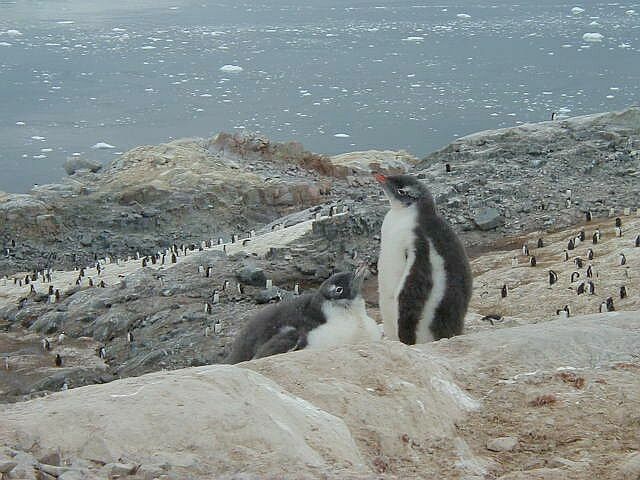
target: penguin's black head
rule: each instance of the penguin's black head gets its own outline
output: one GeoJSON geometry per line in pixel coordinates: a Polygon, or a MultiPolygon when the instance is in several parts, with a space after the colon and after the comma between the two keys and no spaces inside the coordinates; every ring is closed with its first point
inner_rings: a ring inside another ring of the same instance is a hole
{"type": "Polygon", "coordinates": [[[382,186],[384,192],[390,202],[392,207],[408,207],[419,202],[424,205],[435,211],[434,201],[432,196],[428,189],[418,180],[414,177],[409,175],[401,175],[387,176],[380,174],[375,174],[374,177],[382,186]]]}
{"type": "Polygon", "coordinates": [[[367,270],[367,266],[363,264],[354,272],[343,272],[334,274],[324,282],[320,287],[319,292],[326,300],[333,301],[337,301],[341,300],[348,301],[353,300],[359,296],[364,278],[367,270]]]}

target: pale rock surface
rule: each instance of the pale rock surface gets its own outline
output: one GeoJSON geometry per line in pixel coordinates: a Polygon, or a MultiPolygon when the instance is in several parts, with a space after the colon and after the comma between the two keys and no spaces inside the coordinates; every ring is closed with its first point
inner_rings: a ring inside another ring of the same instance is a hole
{"type": "Polygon", "coordinates": [[[238,475],[285,479],[390,478],[424,478],[583,479],[588,475],[604,480],[615,479],[607,465],[633,465],[626,452],[638,430],[634,419],[640,409],[637,354],[640,336],[637,312],[618,312],[474,333],[415,347],[388,341],[337,348],[327,351],[301,351],[231,366],[210,366],[151,374],[57,393],[44,398],[0,407],[0,439],[17,449],[40,448],[47,452],[58,447],[63,458],[92,460],[107,463],[121,460],[157,471],[153,465],[162,465],[182,478],[234,478],[238,475]],[[494,454],[486,451],[487,442],[501,436],[518,437],[521,448],[494,454]],[[531,403],[544,394],[552,399],[547,403],[531,403]]]}
{"type": "Polygon", "coordinates": [[[369,150],[367,151],[358,151],[345,153],[337,155],[331,157],[331,162],[335,165],[340,165],[360,173],[380,172],[390,174],[401,174],[406,173],[418,163],[418,159],[409,153],[403,150],[396,151],[386,150],[382,151],[378,150],[369,150]]]}

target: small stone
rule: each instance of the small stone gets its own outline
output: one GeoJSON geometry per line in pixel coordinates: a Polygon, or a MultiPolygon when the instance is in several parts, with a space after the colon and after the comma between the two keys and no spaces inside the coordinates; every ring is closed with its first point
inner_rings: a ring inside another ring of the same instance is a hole
{"type": "Polygon", "coordinates": [[[95,173],[99,171],[102,167],[100,164],[89,160],[78,157],[72,157],[68,158],[64,165],[64,168],[68,175],[72,175],[81,170],[88,170],[95,173]]]}
{"type": "Polygon", "coordinates": [[[106,465],[105,464],[105,468],[109,473],[110,477],[118,477],[130,475],[135,473],[138,467],[136,464],[111,463],[106,465]]]}
{"type": "Polygon", "coordinates": [[[264,272],[261,268],[253,266],[245,266],[236,273],[236,279],[243,284],[250,285],[258,287],[264,287],[266,284],[266,276],[264,272]]]}
{"type": "Polygon", "coordinates": [[[640,480],[640,452],[636,452],[628,455],[621,465],[619,469],[619,480],[640,480]]]}
{"type": "Polygon", "coordinates": [[[38,467],[39,470],[53,476],[58,477],[64,473],[70,469],[68,467],[64,467],[52,465],[44,464],[46,463],[41,463],[38,467]]]}
{"type": "Polygon", "coordinates": [[[58,477],[58,480],[83,480],[87,478],[86,474],[79,470],[69,470],[58,477]]]}
{"type": "Polygon", "coordinates": [[[13,461],[0,461],[0,474],[6,474],[10,472],[16,467],[18,463],[13,461]]]}
{"type": "Polygon", "coordinates": [[[491,451],[498,452],[512,451],[517,447],[518,443],[518,439],[515,437],[500,437],[489,441],[487,444],[487,449],[491,451]]]}
{"type": "Polygon", "coordinates": [[[505,224],[505,219],[496,208],[486,208],[481,210],[473,217],[473,221],[477,227],[481,230],[485,231],[493,229],[505,224]]]}
{"type": "Polygon", "coordinates": [[[58,452],[49,452],[40,458],[39,461],[40,463],[55,466],[59,466],[61,460],[60,456],[58,452]]]}

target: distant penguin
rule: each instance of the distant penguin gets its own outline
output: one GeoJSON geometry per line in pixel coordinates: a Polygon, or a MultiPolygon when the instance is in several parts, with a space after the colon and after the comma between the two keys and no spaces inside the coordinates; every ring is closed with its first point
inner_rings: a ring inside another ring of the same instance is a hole
{"type": "Polygon", "coordinates": [[[99,358],[104,359],[106,358],[106,350],[103,346],[98,349],[98,354],[99,358]]]}
{"type": "Polygon", "coordinates": [[[602,302],[599,307],[599,313],[603,313],[607,312],[607,304],[606,302],[602,302]]]}
{"type": "Polygon", "coordinates": [[[578,235],[578,239],[579,238],[581,242],[584,242],[586,238],[586,234],[584,230],[581,230],[578,235]]]}
{"type": "Polygon", "coordinates": [[[60,344],[62,344],[64,341],[66,337],[66,333],[63,331],[58,335],[57,342],[60,344]]]}
{"type": "Polygon", "coordinates": [[[535,256],[531,256],[529,260],[529,262],[530,266],[535,267],[537,264],[536,258],[535,256]]]}
{"type": "Polygon", "coordinates": [[[43,338],[41,341],[42,349],[45,351],[50,351],[51,349],[50,343],[48,339],[47,338],[43,338]]]}
{"type": "Polygon", "coordinates": [[[317,292],[305,294],[277,304],[271,305],[257,312],[235,339],[231,352],[226,359],[226,363],[235,363],[306,348],[323,348],[347,344],[380,340],[381,335],[378,326],[366,313],[365,304],[360,292],[366,271],[366,267],[362,266],[353,273],[336,273],[322,284],[317,292]]]}
{"type": "Polygon", "coordinates": [[[508,295],[508,288],[506,284],[503,284],[502,288],[501,289],[501,298],[506,298],[508,295]]]}
{"type": "Polygon", "coordinates": [[[579,278],[580,277],[580,273],[576,271],[575,271],[571,274],[570,281],[572,283],[576,282],[579,278]]]}
{"type": "Polygon", "coordinates": [[[615,311],[615,309],[613,299],[612,297],[608,297],[606,300],[606,307],[608,312],[615,311]]]}
{"type": "Polygon", "coordinates": [[[558,280],[558,276],[556,272],[552,270],[549,270],[549,285],[554,285],[558,280]]]}
{"type": "Polygon", "coordinates": [[[537,248],[542,248],[544,247],[544,243],[543,238],[539,238],[537,242],[537,248]]]}
{"type": "Polygon", "coordinates": [[[591,222],[592,220],[592,212],[589,210],[588,209],[585,213],[585,218],[586,222],[591,222]]]}
{"type": "Polygon", "coordinates": [[[574,239],[570,239],[567,246],[567,250],[574,250],[575,246],[574,239]]]}
{"type": "Polygon", "coordinates": [[[131,331],[128,331],[126,337],[127,342],[131,343],[132,342],[134,341],[134,337],[131,331]]]}
{"type": "Polygon", "coordinates": [[[298,283],[295,283],[294,287],[294,291],[293,289],[295,295],[300,295],[300,287],[298,283]]]}
{"type": "Polygon", "coordinates": [[[414,177],[408,175],[386,176],[376,173],[375,178],[380,184],[391,205],[382,224],[381,246],[378,264],[379,302],[386,336],[391,339],[397,339],[407,344],[422,343],[461,334],[472,290],[472,277],[470,265],[463,245],[453,230],[442,217],[437,214],[433,197],[426,187],[414,177]]]}
{"type": "Polygon", "coordinates": [[[175,253],[172,253],[171,260],[171,262],[172,264],[177,263],[177,258],[175,253]]]}
{"type": "Polygon", "coordinates": [[[585,293],[585,283],[584,281],[580,283],[577,288],[577,295],[580,295],[585,293]]]}
{"type": "Polygon", "coordinates": [[[635,239],[635,247],[640,247],[640,235],[637,235],[635,239]]]}
{"type": "Polygon", "coordinates": [[[625,257],[624,253],[620,253],[619,256],[619,266],[623,266],[625,265],[627,261],[626,260],[626,255],[625,257]]]}
{"type": "Polygon", "coordinates": [[[518,260],[517,256],[513,256],[511,261],[511,265],[514,267],[518,266],[518,260]]]}
{"type": "Polygon", "coordinates": [[[583,268],[583,261],[580,257],[576,257],[574,260],[574,262],[578,269],[579,268],[583,268]]]}
{"type": "Polygon", "coordinates": [[[593,269],[592,265],[589,265],[587,268],[586,272],[586,276],[589,278],[593,278],[593,269]]]}
{"type": "Polygon", "coordinates": [[[597,244],[599,239],[599,237],[597,233],[594,233],[592,237],[592,242],[593,244],[597,244]]]}
{"type": "Polygon", "coordinates": [[[529,249],[528,244],[524,243],[522,247],[522,255],[527,256],[529,255],[529,249]]]}
{"type": "Polygon", "coordinates": [[[570,198],[566,198],[568,199],[565,199],[565,206],[566,208],[570,208],[572,204],[572,202],[570,198]]]}
{"type": "Polygon", "coordinates": [[[625,286],[621,286],[619,290],[619,293],[620,299],[625,299],[627,296],[627,291],[625,286]]]}
{"type": "Polygon", "coordinates": [[[587,259],[589,260],[593,260],[594,256],[594,252],[593,249],[589,248],[587,252],[587,259]]]}
{"type": "Polygon", "coordinates": [[[550,121],[551,119],[551,121],[555,121],[557,118],[557,114],[556,112],[552,112],[551,115],[550,121]]]}
{"type": "Polygon", "coordinates": [[[622,237],[623,235],[623,231],[621,227],[615,227],[615,236],[618,237],[622,237]]]}
{"type": "Polygon", "coordinates": [[[595,286],[592,280],[587,283],[587,293],[591,295],[594,295],[595,293],[595,286]]]}
{"type": "Polygon", "coordinates": [[[622,222],[621,218],[617,217],[615,220],[615,227],[620,228],[622,227],[622,222]]]}
{"type": "Polygon", "coordinates": [[[569,305],[565,305],[563,308],[563,309],[566,313],[566,316],[569,317],[571,316],[571,313],[569,305]]]}
{"type": "Polygon", "coordinates": [[[212,306],[209,302],[205,302],[204,307],[204,313],[207,314],[211,314],[212,312],[212,306]]]}
{"type": "Polygon", "coordinates": [[[218,291],[216,290],[214,290],[211,298],[213,304],[217,304],[220,303],[220,295],[218,291]]]}
{"type": "Polygon", "coordinates": [[[451,173],[452,170],[451,167],[450,163],[446,163],[445,166],[445,172],[447,173],[451,173]]]}
{"type": "Polygon", "coordinates": [[[61,367],[62,365],[62,359],[60,355],[61,354],[56,354],[55,361],[56,368],[57,367],[61,367]]]}
{"type": "Polygon", "coordinates": [[[576,247],[576,248],[580,245],[581,241],[580,237],[579,235],[574,238],[574,247],[576,247]]]}
{"type": "Polygon", "coordinates": [[[563,257],[564,261],[568,261],[570,257],[569,258],[569,254],[567,250],[565,249],[563,252],[563,257]]]}

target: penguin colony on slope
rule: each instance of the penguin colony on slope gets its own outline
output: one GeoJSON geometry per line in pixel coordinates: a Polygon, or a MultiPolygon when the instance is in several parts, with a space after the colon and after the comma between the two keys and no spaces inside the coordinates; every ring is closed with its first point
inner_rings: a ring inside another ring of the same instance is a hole
{"type": "MultiPolygon", "coordinates": [[[[592,235],[588,237],[584,229],[567,239],[567,247],[561,254],[560,261],[564,263],[572,261],[576,269],[570,272],[563,283],[557,272],[552,269],[547,270],[548,285],[551,290],[568,288],[574,291],[576,296],[595,297],[591,303],[591,313],[615,311],[615,298],[622,300],[628,297],[628,286],[623,283],[604,292],[598,286],[598,279],[601,273],[605,271],[624,272],[625,279],[629,279],[629,270],[625,269],[627,264],[627,257],[624,251],[618,252],[616,261],[610,261],[604,262],[597,259],[598,246],[605,235],[620,245],[620,248],[631,248],[640,247],[640,235],[636,234],[632,236],[634,242],[630,242],[625,237],[622,218],[616,217],[610,232],[603,234],[599,226],[595,228],[592,235]],[[580,251],[583,244],[588,245],[584,247],[584,252],[580,251]],[[595,269],[596,264],[600,267],[600,272],[595,269]],[[586,238],[590,238],[591,242],[585,243],[586,238]]],[[[543,240],[538,239],[538,248],[535,253],[543,262],[553,261],[553,254],[545,252],[543,240]]],[[[570,316],[572,312],[571,305],[560,305],[555,308],[556,315],[564,317],[570,316]]],[[[505,298],[510,287],[516,288],[506,283],[500,287],[500,299],[505,298]]],[[[587,224],[593,220],[592,212],[586,211],[585,218],[587,224]]],[[[524,245],[522,252],[534,257],[524,245]]],[[[613,217],[616,211],[609,211],[609,217],[613,217]]],[[[629,214],[631,209],[625,209],[629,214]]],[[[512,258],[511,265],[515,265],[512,258]]]]}

